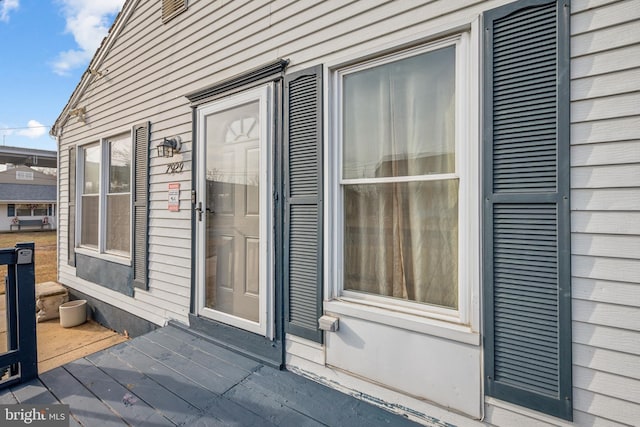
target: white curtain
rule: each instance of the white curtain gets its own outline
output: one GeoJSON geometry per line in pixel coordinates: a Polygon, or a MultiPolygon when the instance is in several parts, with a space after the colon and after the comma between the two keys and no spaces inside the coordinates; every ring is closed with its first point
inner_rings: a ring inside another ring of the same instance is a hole
{"type": "Polygon", "coordinates": [[[400,177],[430,175],[438,179],[408,182],[344,184],[344,288],[457,309],[458,281],[458,179],[440,178],[436,175],[455,172],[455,137],[454,133],[455,51],[453,46],[387,64],[349,75],[344,79],[343,154],[343,179],[373,179],[381,177],[400,177]]]}

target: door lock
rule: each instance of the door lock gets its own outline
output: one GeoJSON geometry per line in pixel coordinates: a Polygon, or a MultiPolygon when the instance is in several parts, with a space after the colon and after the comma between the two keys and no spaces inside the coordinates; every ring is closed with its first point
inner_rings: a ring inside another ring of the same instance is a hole
{"type": "Polygon", "coordinates": [[[196,209],[194,210],[198,212],[198,221],[202,221],[202,202],[198,202],[198,207],[194,208],[196,209]]]}
{"type": "Polygon", "coordinates": [[[202,217],[203,211],[207,213],[212,213],[213,211],[208,207],[207,207],[203,210],[202,206],[202,202],[198,202],[198,207],[194,208],[194,210],[198,212],[198,221],[202,221],[202,217]]]}

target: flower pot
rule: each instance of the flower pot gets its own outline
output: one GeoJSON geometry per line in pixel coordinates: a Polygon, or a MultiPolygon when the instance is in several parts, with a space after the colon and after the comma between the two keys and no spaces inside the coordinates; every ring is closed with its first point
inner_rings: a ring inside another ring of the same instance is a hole
{"type": "Polygon", "coordinates": [[[60,321],[60,325],[65,328],[73,327],[81,324],[85,322],[87,317],[86,307],[87,305],[87,300],[75,300],[64,303],[59,306],[60,321]]]}

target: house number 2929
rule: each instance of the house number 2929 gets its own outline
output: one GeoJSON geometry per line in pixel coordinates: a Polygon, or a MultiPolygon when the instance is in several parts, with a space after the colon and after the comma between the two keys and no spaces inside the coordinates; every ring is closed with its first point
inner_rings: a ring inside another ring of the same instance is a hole
{"type": "Polygon", "coordinates": [[[167,166],[166,173],[171,174],[182,172],[182,171],[184,167],[184,163],[185,162],[181,161],[179,162],[175,162],[167,164],[167,166]]]}

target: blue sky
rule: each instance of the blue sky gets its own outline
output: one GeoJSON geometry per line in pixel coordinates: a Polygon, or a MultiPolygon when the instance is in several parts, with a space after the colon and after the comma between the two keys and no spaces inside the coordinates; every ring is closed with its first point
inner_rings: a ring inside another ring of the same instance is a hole
{"type": "Polygon", "coordinates": [[[123,4],[125,0],[0,0],[0,143],[9,146],[55,150],[56,142],[49,134],[49,130],[68,100],[79,81],[89,62],[123,4]]]}

